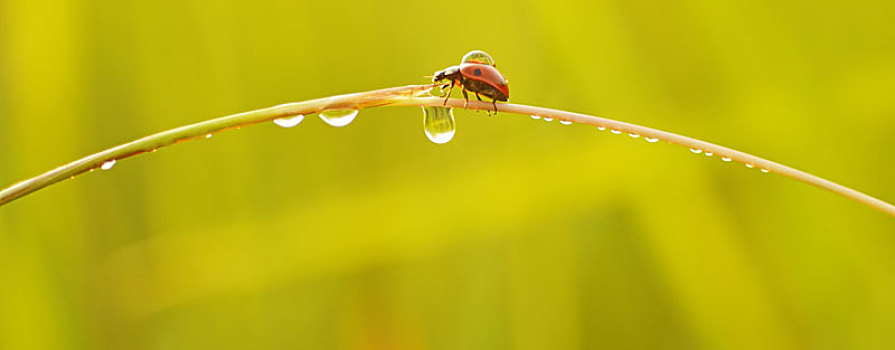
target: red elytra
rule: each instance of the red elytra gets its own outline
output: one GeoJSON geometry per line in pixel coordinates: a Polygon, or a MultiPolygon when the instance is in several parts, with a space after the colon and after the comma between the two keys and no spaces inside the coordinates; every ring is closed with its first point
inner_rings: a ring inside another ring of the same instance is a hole
{"type": "MultiPolygon", "coordinates": [[[[492,65],[477,63],[464,63],[460,65],[449,67],[434,74],[433,81],[437,83],[450,80],[450,89],[445,98],[445,105],[455,84],[460,86],[467,103],[468,99],[467,91],[471,92],[476,95],[478,100],[482,101],[480,95],[483,95],[491,99],[496,111],[496,101],[508,101],[509,97],[509,91],[507,81],[499,71],[492,65]]],[[[447,83],[442,87],[448,87],[447,83]]]]}
{"type": "MultiPolygon", "coordinates": [[[[497,100],[504,101],[508,101],[509,93],[507,82],[501,73],[493,65],[475,64],[468,64],[461,64],[460,69],[462,76],[470,80],[477,81],[496,89],[503,94],[502,98],[496,98],[497,100]]],[[[476,91],[469,89],[467,89],[474,92],[476,91]]]]}

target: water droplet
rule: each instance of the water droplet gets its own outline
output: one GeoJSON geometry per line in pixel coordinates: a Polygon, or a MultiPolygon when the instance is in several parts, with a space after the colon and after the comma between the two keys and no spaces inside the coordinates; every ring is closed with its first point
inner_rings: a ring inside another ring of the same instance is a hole
{"type": "MultiPolygon", "coordinates": [[[[108,170],[112,168],[115,165],[116,161],[115,159],[104,162],[101,166],[101,169],[104,170],[108,170]]],[[[92,169],[91,170],[92,172],[92,169]]]]}
{"type": "Polygon", "coordinates": [[[649,142],[653,143],[658,141],[660,139],[656,138],[645,137],[645,139],[648,143],[649,142]]]}
{"type": "Polygon", "coordinates": [[[628,135],[633,138],[637,138],[641,136],[640,135],[632,133],[629,133],[628,135]]]}
{"type": "Polygon", "coordinates": [[[328,124],[332,126],[339,127],[343,127],[351,123],[356,117],[359,111],[355,109],[346,109],[342,110],[330,110],[319,113],[320,118],[328,124]]]}
{"type": "Polygon", "coordinates": [[[549,122],[555,120],[551,117],[544,117],[543,119],[544,121],[548,121],[549,122]]]}
{"type": "Polygon", "coordinates": [[[537,119],[541,119],[541,117],[537,115],[531,115],[531,118],[537,120],[537,119]]]}
{"type": "Polygon", "coordinates": [[[768,173],[769,171],[770,170],[766,169],[763,168],[759,170],[763,173],[768,173]]]}
{"type": "Polygon", "coordinates": [[[560,123],[565,125],[569,125],[572,124],[572,121],[565,120],[561,120],[560,123]]]}
{"type": "Polygon", "coordinates": [[[284,128],[290,128],[295,126],[301,123],[304,119],[303,115],[300,114],[295,116],[291,117],[278,118],[273,121],[275,124],[284,128]]]}
{"type": "Polygon", "coordinates": [[[206,134],[205,137],[207,139],[212,137],[213,135],[209,133],[210,134],[206,134]]]}
{"type": "Polygon", "coordinates": [[[89,172],[94,172],[95,168],[91,168],[90,170],[89,168],[89,172]]]}
{"type": "Polygon", "coordinates": [[[435,106],[423,106],[424,115],[423,120],[425,133],[429,140],[437,144],[441,144],[449,142],[454,136],[455,132],[455,122],[451,107],[435,106]]]}
{"type": "Polygon", "coordinates": [[[75,175],[71,175],[70,174],[69,179],[74,179],[75,177],[75,175]]]}
{"type": "Polygon", "coordinates": [[[753,164],[747,163],[744,165],[748,168],[753,168],[754,166],[753,164]]]}
{"type": "Polygon", "coordinates": [[[691,148],[690,151],[697,154],[701,153],[702,151],[698,149],[691,148]]]}
{"type": "Polygon", "coordinates": [[[488,54],[483,51],[479,50],[474,50],[469,52],[461,58],[461,63],[474,63],[490,65],[494,66],[494,61],[492,57],[488,54]]]}
{"type": "Polygon", "coordinates": [[[704,152],[704,155],[709,157],[713,156],[713,153],[709,152],[704,152]]]}
{"type": "Polygon", "coordinates": [[[621,134],[621,131],[619,130],[611,129],[611,131],[610,129],[611,133],[616,134],[621,134]]]}
{"type": "Polygon", "coordinates": [[[722,157],[721,160],[725,162],[727,162],[731,161],[731,158],[726,157],[722,157]]]}
{"type": "Polygon", "coordinates": [[[150,150],[151,154],[153,152],[155,152],[159,149],[156,148],[154,148],[150,150]]]}
{"type": "Polygon", "coordinates": [[[601,131],[605,131],[606,129],[606,128],[602,126],[598,126],[597,129],[601,131]]]}

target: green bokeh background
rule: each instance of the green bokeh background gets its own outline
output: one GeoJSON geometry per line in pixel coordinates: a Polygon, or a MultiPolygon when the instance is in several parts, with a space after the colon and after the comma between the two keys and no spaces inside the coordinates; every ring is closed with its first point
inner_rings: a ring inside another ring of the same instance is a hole
{"type": "MultiPolygon", "coordinates": [[[[878,349],[895,347],[895,219],[805,184],[693,153],[679,147],[518,116],[456,111],[457,135],[448,145],[432,145],[423,134],[420,108],[366,109],[346,128],[332,128],[311,115],[294,130],[263,124],[121,161],[111,170],[78,176],[0,208],[0,349],[878,349]]],[[[471,48],[489,51],[511,83],[511,101],[610,117],[687,135],[769,158],[891,201],[895,200],[895,1],[637,1],[317,2],[201,0],[118,1],[108,0],[0,0],[0,184],[9,184],[102,149],[174,126],[287,102],[427,81],[424,76],[455,63],[471,48]]]]}

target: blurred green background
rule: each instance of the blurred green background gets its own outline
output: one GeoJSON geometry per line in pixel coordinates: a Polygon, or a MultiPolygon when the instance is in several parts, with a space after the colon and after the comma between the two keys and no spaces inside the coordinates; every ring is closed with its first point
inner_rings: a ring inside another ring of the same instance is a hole
{"type": "MultiPolygon", "coordinates": [[[[808,185],[667,145],[519,116],[456,111],[458,130],[453,142],[435,146],[423,134],[420,108],[364,109],[352,125],[334,129],[312,115],[293,130],[262,124],[118,162],[114,169],[65,181],[0,208],[0,349],[878,349],[895,347],[895,219],[808,185]]],[[[583,1],[317,2],[201,0],[118,1],[106,0],[0,0],[0,184],[6,185],[111,146],[180,125],[287,102],[427,81],[423,76],[453,64],[471,48],[488,51],[511,83],[511,101],[610,117],[687,135],[769,158],[891,201],[895,200],[895,26],[893,1],[583,1]]]]}

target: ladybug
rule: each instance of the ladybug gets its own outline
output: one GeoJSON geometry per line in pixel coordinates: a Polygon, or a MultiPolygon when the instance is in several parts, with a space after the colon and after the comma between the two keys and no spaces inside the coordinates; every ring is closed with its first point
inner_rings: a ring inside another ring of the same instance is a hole
{"type": "Polygon", "coordinates": [[[433,82],[438,83],[445,82],[442,88],[450,86],[450,89],[446,95],[444,103],[445,105],[454,87],[459,85],[468,105],[469,100],[467,91],[473,93],[479,101],[482,101],[481,95],[490,98],[496,113],[496,101],[508,102],[509,94],[507,79],[496,69],[490,56],[481,51],[473,51],[465,55],[460,65],[449,67],[434,73],[433,82]],[[450,81],[449,85],[446,81],[450,81]]]}

